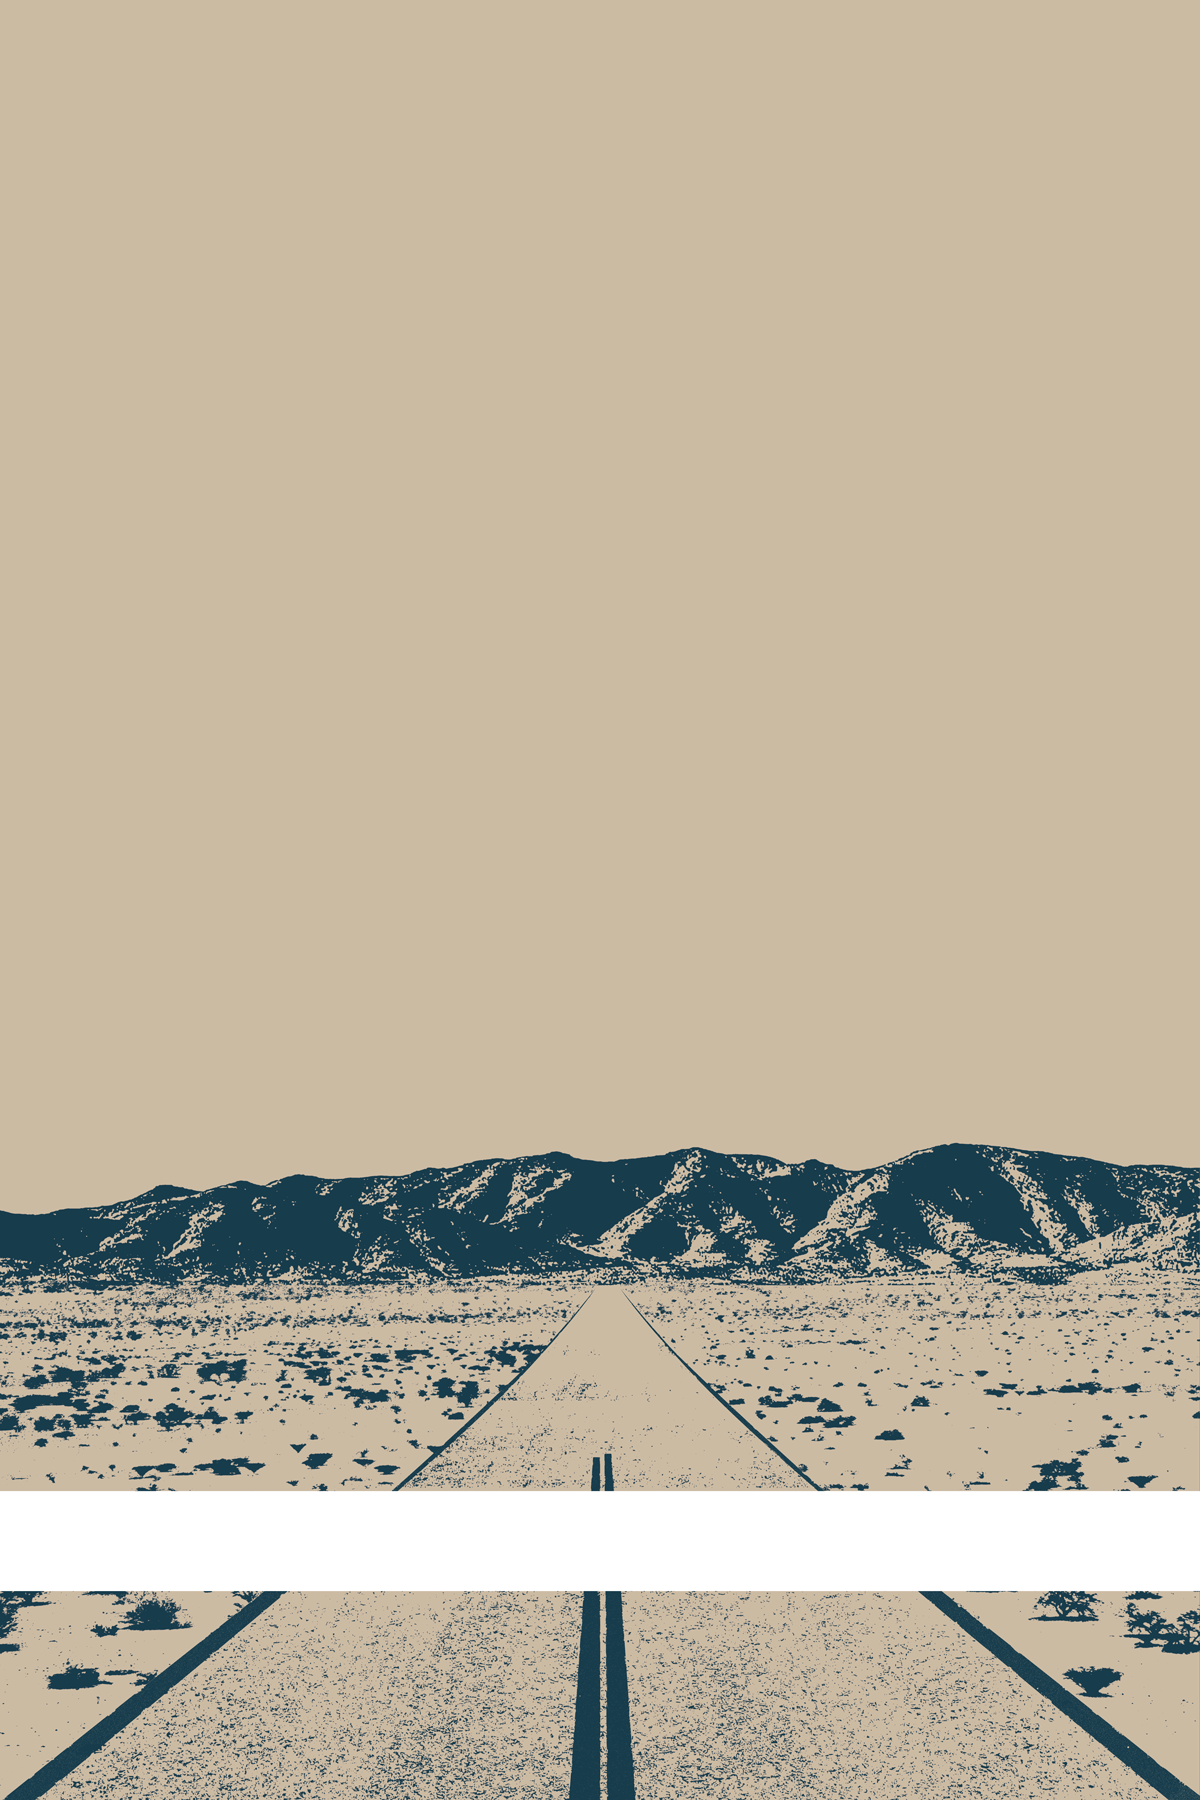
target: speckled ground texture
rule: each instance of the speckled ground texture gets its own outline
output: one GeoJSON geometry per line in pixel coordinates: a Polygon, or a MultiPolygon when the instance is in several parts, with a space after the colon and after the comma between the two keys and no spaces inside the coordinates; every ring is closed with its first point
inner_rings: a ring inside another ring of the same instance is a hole
{"type": "Polygon", "coordinates": [[[625,1608],[637,1790],[640,1797],[718,1793],[724,1798],[793,1792],[842,1800],[848,1795],[899,1797],[1073,1795],[1148,1797],[1153,1789],[917,1594],[706,1594],[627,1595],[625,1608]]]}
{"type": "Polygon", "coordinates": [[[0,1489],[356,1490],[396,1487],[469,1423],[436,1479],[449,1486],[578,1486],[571,1409],[587,1399],[590,1436],[601,1426],[623,1444],[626,1487],[789,1485],[785,1464],[746,1443],[734,1454],[728,1415],[663,1359],[651,1333],[637,1330],[630,1301],[718,1393],[822,1487],[887,1489],[1070,1488],[1159,1491],[1200,1486],[1200,1402],[1196,1350],[1200,1284],[1193,1275],[1122,1266],[1040,1286],[1027,1280],[924,1273],[803,1285],[653,1278],[611,1286],[573,1278],[399,1284],[12,1292],[0,1298],[0,1489]],[[542,1419],[523,1457],[510,1456],[495,1437],[519,1397],[528,1429],[533,1394],[560,1416],[542,1419]],[[647,1410],[656,1395],[693,1418],[702,1457],[690,1466],[678,1422],[647,1410]],[[587,1304],[542,1365],[537,1354],[587,1304]],[[579,1352],[575,1377],[564,1371],[565,1351],[579,1352]],[[521,1376],[508,1399],[473,1421],[521,1376]]]}
{"type": "Polygon", "coordinates": [[[580,1609],[578,1597],[562,1594],[407,1595],[294,1593],[281,1599],[59,1784],[62,1794],[192,1800],[231,1793],[257,1800],[307,1800],[307,1796],[488,1796],[566,1795],[569,1776],[580,1609]]]}
{"type": "Polygon", "coordinates": [[[39,1769],[137,1691],[146,1679],[168,1666],[240,1608],[239,1598],[231,1593],[178,1592],[157,1597],[175,1600],[179,1609],[173,1629],[130,1629],[127,1617],[139,1594],[46,1592],[19,1609],[0,1647],[0,1791],[5,1793],[39,1769]],[[95,1686],[51,1690],[48,1678],[69,1666],[95,1670],[95,1686]]]}
{"type": "MultiPolygon", "coordinates": [[[[1097,1800],[1146,1800],[1150,1787],[919,1595],[894,1593],[640,1594],[624,1596],[635,1778],[639,1800],[680,1795],[764,1796],[780,1792],[841,1799],[850,1794],[957,1800],[964,1796],[1095,1795],[1097,1800]]],[[[286,1595],[66,1778],[55,1793],[188,1800],[228,1792],[263,1800],[458,1793],[494,1797],[568,1794],[582,1596],[578,1594],[293,1594],[286,1595]]],[[[1186,1779],[1184,1736],[1195,1738],[1196,1657],[1156,1659],[1119,1726],[1186,1779]]],[[[1033,1610],[1031,1594],[957,1597],[998,1629],[1033,1610]]],[[[65,1716],[84,1695],[58,1696],[65,1716]]]]}

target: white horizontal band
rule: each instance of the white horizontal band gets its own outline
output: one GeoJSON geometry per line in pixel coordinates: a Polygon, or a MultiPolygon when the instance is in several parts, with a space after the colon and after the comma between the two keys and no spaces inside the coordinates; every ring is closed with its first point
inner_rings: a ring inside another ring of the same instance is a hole
{"type": "Polygon", "coordinates": [[[717,1590],[1134,1588],[1189,1589],[1200,1585],[1200,1494],[1026,1493],[409,1493],[390,1494],[34,1494],[0,1496],[0,1587],[73,1591],[106,1588],[214,1591],[253,1588],[352,1590],[717,1590]]]}

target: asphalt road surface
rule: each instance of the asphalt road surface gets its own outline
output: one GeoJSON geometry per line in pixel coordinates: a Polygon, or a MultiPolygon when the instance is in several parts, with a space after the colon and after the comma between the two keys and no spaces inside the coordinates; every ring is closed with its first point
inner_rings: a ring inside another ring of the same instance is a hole
{"type": "Polygon", "coordinates": [[[917,1594],[625,1594],[623,1598],[636,1792],[640,1799],[718,1795],[724,1800],[764,1800],[776,1794],[831,1800],[862,1794],[877,1800],[958,1800],[982,1794],[991,1800],[1029,1800],[1034,1796],[1089,1796],[1091,1800],[1151,1800],[1153,1789],[917,1594]]]}
{"type": "Polygon", "coordinates": [[[461,1794],[464,1800],[519,1800],[569,1793],[580,1604],[579,1594],[291,1594],[285,1595],[53,1788],[52,1799],[205,1800],[207,1796],[236,1795],[242,1800],[373,1800],[402,1795],[418,1800],[461,1794]]]}
{"type": "Polygon", "coordinates": [[[694,1375],[638,1313],[619,1286],[596,1287],[576,1315],[503,1396],[480,1414],[404,1484],[404,1488],[485,1490],[586,1489],[595,1450],[611,1452],[625,1490],[813,1490],[809,1482],[694,1375]]]}
{"type": "Polygon", "coordinates": [[[276,1601],[49,1791],[88,1800],[196,1800],[232,1793],[244,1800],[382,1800],[382,1796],[463,1796],[465,1800],[585,1800],[766,1799],[777,1794],[835,1800],[862,1793],[876,1800],[1032,1799],[1151,1800],[1152,1788],[918,1594],[298,1594],[276,1601]]]}

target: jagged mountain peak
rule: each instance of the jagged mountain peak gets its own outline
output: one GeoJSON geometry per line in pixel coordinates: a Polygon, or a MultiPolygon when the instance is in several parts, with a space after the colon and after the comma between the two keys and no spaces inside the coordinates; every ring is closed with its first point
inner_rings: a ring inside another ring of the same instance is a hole
{"type": "Polygon", "coordinates": [[[397,1278],[418,1273],[457,1276],[610,1268],[792,1280],[927,1269],[1066,1271],[1128,1260],[1179,1268],[1195,1263],[1200,1171],[1166,1166],[1128,1166],[1004,1147],[952,1143],[918,1150],[871,1169],[848,1171],[814,1159],[794,1164],[760,1154],[715,1152],[701,1146],[603,1163],[559,1151],[420,1170],[404,1176],[326,1177],[295,1173],[263,1184],[241,1178],[203,1191],[162,1184],[129,1201],[39,1215],[0,1214],[0,1264],[11,1278],[235,1281],[306,1272],[338,1279],[397,1278]]]}

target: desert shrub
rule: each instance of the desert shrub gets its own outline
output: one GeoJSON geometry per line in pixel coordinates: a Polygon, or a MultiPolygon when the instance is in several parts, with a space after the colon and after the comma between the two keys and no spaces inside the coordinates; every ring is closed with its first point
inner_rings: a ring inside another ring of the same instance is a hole
{"type": "Polygon", "coordinates": [[[1083,1691],[1086,1697],[1103,1697],[1102,1690],[1122,1678],[1120,1672],[1112,1668],[1089,1666],[1065,1671],[1066,1678],[1075,1682],[1083,1691]]]}
{"type": "Polygon", "coordinates": [[[91,1627],[92,1633],[98,1637],[103,1638],[116,1635],[118,1628],[116,1625],[105,1626],[100,1624],[96,1624],[91,1627]]]}
{"type": "Polygon", "coordinates": [[[73,1387],[79,1387],[85,1385],[88,1379],[86,1371],[80,1370],[74,1370],[64,1366],[57,1366],[51,1371],[50,1380],[55,1383],[68,1383],[73,1387]]]}
{"type": "Polygon", "coordinates": [[[1030,1483],[1027,1491],[1051,1491],[1058,1487],[1060,1480],[1065,1481],[1070,1488],[1083,1489],[1081,1462],[1077,1459],[1064,1460],[1056,1459],[1036,1466],[1040,1472],[1040,1479],[1030,1483]]]}
{"type": "Polygon", "coordinates": [[[246,1374],[247,1358],[214,1360],[199,1364],[195,1373],[200,1382],[205,1383],[226,1377],[235,1382],[243,1380],[246,1374]]]}
{"type": "MultiPolygon", "coordinates": [[[[154,1415],[156,1421],[163,1429],[171,1429],[187,1423],[193,1416],[189,1411],[172,1402],[154,1415]]],[[[131,1421],[136,1423],[150,1415],[141,1414],[139,1419],[131,1421]]]]}
{"type": "Polygon", "coordinates": [[[1163,1652],[1177,1654],[1200,1653],[1200,1611],[1189,1611],[1182,1614],[1172,1623],[1165,1625],[1161,1634],[1163,1652]]]}
{"type": "Polygon", "coordinates": [[[166,1596],[147,1594],[140,1597],[126,1613],[125,1620],[127,1628],[135,1630],[159,1630],[183,1628],[188,1622],[180,1617],[181,1608],[178,1602],[166,1596]]]}
{"type": "Polygon", "coordinates": [[[1096,1615],[1097,1594],[1078,1591],[1052,1591],[1038,1597],[1035,1603],[1036,1607],[1051,1610],[1057,1618],[1070,1621],[1095,1621],[1096,1615]]]}
{"type": "Polygon", "coordinates": [[[94,1668],[88,1668],[69,1662],[63,1670],[49,1676],[48,1687],[52,1689],[67,1689],[88,1688],[99,1685],[100,1679],[99,1671],[94,1668]]]}
{"type": "Polygon", "coordinates": [[[1162,1614],[1154,1610],[1143,1610],[1131,1601],[1126,1607],[1127,1633],[1145,1646],[1156,1642],[1168,1625],[1162,1614]]]}

